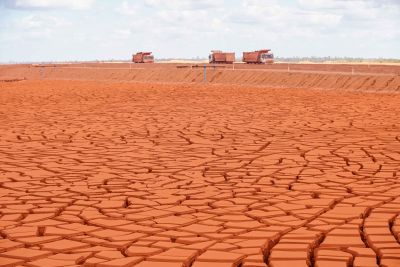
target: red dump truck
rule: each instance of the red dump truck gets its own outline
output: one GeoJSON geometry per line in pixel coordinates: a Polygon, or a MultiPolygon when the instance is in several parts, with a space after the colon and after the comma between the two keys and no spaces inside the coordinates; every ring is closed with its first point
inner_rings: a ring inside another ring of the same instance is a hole
{"type": "Polygon", "coordinates": [[[274,63],[274,56],[270,49],[262,49],[264,50],[260,50],[252,52],[243,52],[243,62],[250,64],[252,63],[255,64],[259,64],[274,63]]]}
{"type": "Polygon", "coordinates": [[[232,64],[235,60],[235,53],[229,52],[223,52],[219,50],[213,50],[209,56],[209,63],[219,63],[232,64]]]}
{"type": "Polygon", "coordinates": [[[154,63],[154,55],[153,57],[152,52],[139,52],[135,54],[134,54],[132,58],[132,62],[137,63],[154,63]]]}

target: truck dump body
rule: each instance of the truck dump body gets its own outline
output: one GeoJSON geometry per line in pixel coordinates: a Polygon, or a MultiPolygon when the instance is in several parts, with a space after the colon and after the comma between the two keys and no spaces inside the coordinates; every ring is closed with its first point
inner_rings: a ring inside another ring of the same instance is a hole
{"type": "Polygon", "coordinates": [[[260,50],[252,52],[243,52],[243,62],[248,63],[259,64],[272,63],[274,62],[274,58],[273,54],[270,49],[262,49],[264,50],[260,50]]]}
{"type": "Polygon", "coordinates": [[[226,57],[224,53],[214,53],[213,56],[213,60],[216,62],[224,62],[226,61],[226,57]]]}
{"type": "Polygon", "coordinates": [[[243,61],[246,62],[254,62],[254,63],[258,62],[259,58],[259,53],[257,52],[243,52],[243,61]]]}
{"type": "Polygon", "coordinates": [[[226,63],[233,63],[235,60],[235,53],[225,53],[225,57],[226,63]]]}
{"type": "Polygon", "coordinates": [[[223,63],[232,64],[235,60],[235,53],[227,52],[216,51],[212,51],[212,52],[209,57],[209,62],[212,63],[223,63]]]}
{"type": "Polygon", "coordinates": [[[134,55],[133,56],[132,61],[135,63],[153,63],[154,61],[154,55],[153,57],[152,52],[139,52],[134,55]]]}

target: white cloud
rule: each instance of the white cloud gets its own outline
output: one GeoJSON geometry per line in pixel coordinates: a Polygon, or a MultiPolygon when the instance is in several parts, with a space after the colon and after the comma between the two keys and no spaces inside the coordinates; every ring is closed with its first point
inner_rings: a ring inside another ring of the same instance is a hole
{"type": "Polygon", "coordinates": [[[218,7],[223,5],[225,1],[223,0],[145,0],[145,4],[153,8],[167,9],[184,10],[193,10],[206,9],[218,7]]]}
{"type": "Polygon", "coordinates": [[[303,17],[303,25],[310,24],[314,26],[325,27],[337,27],[341,21],[342,17],[342,15],[338,14],[327,13],[319,12],[306,12],[303,17]]]}
{"type": "Polygon", "coordinates": [[[124,15],[134,15],[139,10],[139,6],[128,1],[123,1],[116,9],[117,12],[124,15]]]}
{"type": "Polygon", "coordinates": [[[310,33],[317,35],[326,34],[332,36],[339,32],[352,32],[353,35],[362,32],[370,32],[376,30],[380,32],[384,37],[389,35],[384,33],[394,28],[393,26],[400,23],[400,0],[384,0],[380,1],[374,0],[297,0],[297,4],[283,5],[280,1],[272,0],[266,5],[264,0],[242,0],[242,10],[236,10],[230,14],[229,20],[239,25],[247,25],[248,28],[263,27],[268,30],[276,32],[280,35],[299,34],[299,32],[310,33]]]}
{"type": "Polygon", "coordinates": [[[300,5],[304,7],[318,9],[339,9],[356,8],[352,11],[357,11],[357,7],[361,7],[363,8],[367,6],[377,8],[388,5],[396,6],[400,6],[400,0],[296,0],[300,5]]]}
{"type": "Polygon", "coordinates": [[[53,16],[42,14],[32,14],[10,21],[7,26],[12,29],[12,32],[5,35],[1,37],[12,41],[26,41],[27,39],[36,40],[43,40],[43,38],[48,38],[52,37],[56,33],[60,33],[67,27],[71,25],[71,23],[60,17],[53,16]]]}
{"type": "Polygon", "coordinates": [[[22,28],[25,29],[31,29],[50,28],[58,28],[64,26],[71,25],[65,19],[58,17],[51,16],[45,15],[39,15],[33,14],[35,15],[29,15],[17,21],[17,25],[22,28]]]}
{"type": "MultiPolygon", "coordinates": [[[[398,57],[399,52],[397,48],[400,38],[400,0],[209,0],[139,0],[99,1],[93,6],[94,0],[58,0],[0,0],[0,50],[6,51],[5,47],[15,47],[15,57],[19,56],[24,46],[32,46],[36,44],[59,51],[53,57],[68,56],[67,52],[58,47],[59,43],[65,45],[73,56],[107,58],[118,57],[122,58],[137,50],[152,50],[160,57],[191,57],[207,55],[209,49],[219,49],[240,52],[264,47],[273,49],[277,56],[388,56],[398,57]],[[29,9],[29,14],[6,8],[29,9]],[[75,9],[68,12],[53,9],[75,9]],[[94,6],[84,12],[75,12],[89,7],[94,6]],[[1,16],[2,9],[5,16],[1,16]],[[360,49],[364,45],[367,49],[360,49]]],[[[46,57],[46,49],[35,57],[46,57]]],[[[8,52],[0,58],[9,58],[8,52]]]]}
{"type": "Polygon", "coordinates": [[[96,0],[6,0],[6,6],[13,8],[22,9],[54,9],[58,8],[62,9],[85,10],[90,8],[96,0]]]}
{"type": "Polygon", "coordinates": [[[355,0],[357,1],[351,0],[298,0],[299,5],[304,8],[313,9],[320,9],[318,10],[324,9],[328,9],[345,8],[351,6],[357,2],[358,5],[361,1],[361,3],[366,1],[355,0]]]}
{"type": "Polygon", "coordinates": [[[131,35],[132,33],[130,29],[119,29],[115,30],[115,31],[113,35],[114,38],[119,39],[128,39],[131,35]]]}

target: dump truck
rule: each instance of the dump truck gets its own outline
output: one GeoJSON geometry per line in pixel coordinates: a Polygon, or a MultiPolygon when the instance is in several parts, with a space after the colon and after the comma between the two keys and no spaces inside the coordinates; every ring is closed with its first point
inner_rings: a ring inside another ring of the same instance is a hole
{"type": "Polygon", "coordinates": [[[255,64],[259,64],[274,63],[274,56],[270,49],[262,49],[264,50],[259,50],[252,52],[243,52],[243,62],[250,64],[252,63],[255,64]]]}
{"type": "Polygon", "coordinates": [[[138,52],[132,56],[132,62],[137,63],[154,63],[154,55],[153,57],[152,52],[138,52]]]}
{"type": "Polygon", "coordinates": [[[223,52],[219,50],[212,50],[210,55],[209,56],[209,63],[219,63],[232,64],[235,60],[235,53],[231,52],[223,52]]]}

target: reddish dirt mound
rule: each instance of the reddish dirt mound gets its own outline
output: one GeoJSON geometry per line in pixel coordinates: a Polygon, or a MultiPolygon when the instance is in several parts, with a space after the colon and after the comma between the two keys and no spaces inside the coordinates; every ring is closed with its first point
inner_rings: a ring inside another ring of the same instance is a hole
{"type": "MultiPolygon", "coordinates": [[[[284,70],[288,66],[283,64],[265,65],[252,65],[238,64],[233,70],[231,65],[219,65],[215,66],[207,65],[206,79],[208,83],[219,84],[233,84],[237,85],[285,88],[304,88],[367,91],[400,92],[400,67],[392,66],[334,65],[322,65],[314,64],[308,65],[296,64],[290,65],[290,71],[284,70]],[[356,72],[352,73],[350,68],[355,68],[356,72]]],[[[59,80],[64,79],[70,80],[123,81],[165,83],[202,83],[204,79],[203,67],[194,68],[190,65],[174,64],[97,64],[83,63],[81,64],[66,64],[56,65],[52,64],[40,65],[12,65],[0,68],[0,78],[37,79],[59,80]]]]}
{"type": "MultiPolygon", "coordinates": [[[[267,65],[257,64],[247,64],[235,63],[234,66],[231,64],[217,64],[218,67],[241,69],[252,69],[275,70],[282,70],[287,71],[288,69],[294,71],[312,71],[335,72],[352,73],[350,72],[361,73],[400,74],[400,65],[370,64],[307,64],[285,63],[265,64],[267,65]]],[[[193,64],[173,63],[140,64],[136,64],[127,62],[125,63],[83,63],[61,64],[32,64],[4,65],[0,65],[0,69],[15,68],[24,68],[32,66],[62,67],[77,68],[136,68],[153,69],[168,68],[168,69],[185,66],[195,65],[204,66],[204,63],[193,64]]],[[[205,65],[209,66],[211,65],[207,64],[205,65]]]]}
{"type": "Polygon", "coordinates": [[[23,81],[12,83],[0,83],[0,234],[0,266],[96,266],[100,267],[127,266],[216,266],[269,267],[292,266],[354,266],[400,266],[400,216],[400,156],[399,95],[350,92],[254,88],[231,86],[161,85],[102,82],[52,81],[23,81]]]}

